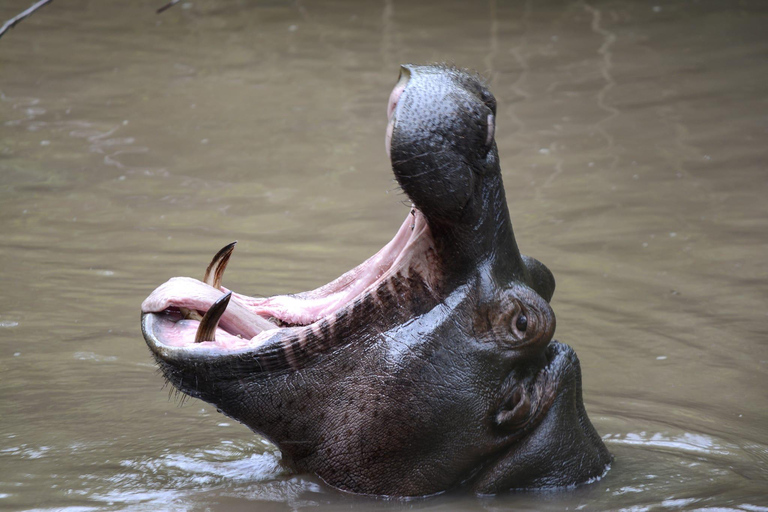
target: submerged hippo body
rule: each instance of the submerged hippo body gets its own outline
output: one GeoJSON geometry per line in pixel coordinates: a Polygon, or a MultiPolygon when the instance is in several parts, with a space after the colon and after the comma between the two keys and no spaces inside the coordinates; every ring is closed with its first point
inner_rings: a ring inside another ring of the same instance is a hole
{"type": "Polygon", "coordinates": [[[494,137],[495,99],[475,76],[453,68],[404,66],[388,106],[387,148],[397,180],[414,205],[394,239],[369,260],[323,287],[295,295],[255,298],[226,292],[218,284],[231,248],[216,255],[203,282],[177,277],[159,287],[143,303],[142,327],[145,338],[167,379],[183,393],[202,399],[279,446],[285,462],[298,471],[312,472],[337,489],[368,495],[425,496],[461,486],[481,495],[514,489],[569,486],[602,476],[611,457],[589,420],[582,403],[580,365],[572,348],[552,340],[556,319],[549,304],[555,285],[550,271],[537,260],[519,255],[509,218],[494,137]]]}

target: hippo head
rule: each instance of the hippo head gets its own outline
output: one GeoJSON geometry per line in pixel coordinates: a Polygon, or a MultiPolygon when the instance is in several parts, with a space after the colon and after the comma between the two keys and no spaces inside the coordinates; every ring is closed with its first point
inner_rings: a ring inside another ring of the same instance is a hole
{"type": "Polygon", "coordinates": [[[572,348],[553,340],[555,317],[549,303],[555,287],[552,275],[542,263],[519,254],[509,217],[494,137],[495,99],[476,76],[445,66],[404,66],[388,105],[387,147],[396,179],[414,205],[392,241],[364,263],[314,291],[256,299],[221,288],[221,276],[233,245],[217,253],[203,280],[175,277],[155,290],[142,304],[142,333],[167,379],[182,392],[210,403],[279,446],[285,462],[299,471],[312,472],[337,489],[367,495],[425,496],[461,486],[481,495],[513,489],[570,486],[601,476],[611,458],[582,406],[580,365],[572,348]]]}

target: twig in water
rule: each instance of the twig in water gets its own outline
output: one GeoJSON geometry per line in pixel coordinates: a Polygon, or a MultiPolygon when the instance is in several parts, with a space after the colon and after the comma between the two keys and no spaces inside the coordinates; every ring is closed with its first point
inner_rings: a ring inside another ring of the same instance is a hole
{"type": "Polygon", "coordinates": [[[40,0],[29,8],[18,15],[5,22],[0,29],[0,37],[2,37],[6,32],[12,28],[21,21],[29,16],[42,7],[53,1],[54,0],[40,0]]]}
{"type": "Polygon", "coordinates": [[[163,12],[179,2],[181,0],[171,0],[171,1],[167,3],[158,9],[157,9],[156,13],[159,14],[163,12]]]}

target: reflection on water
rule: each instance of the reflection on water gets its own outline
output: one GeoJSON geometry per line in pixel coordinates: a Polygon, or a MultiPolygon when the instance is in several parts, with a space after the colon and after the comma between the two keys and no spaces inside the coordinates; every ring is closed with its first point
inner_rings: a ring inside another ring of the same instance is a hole
{"type": "MultiPolygon", "coordinates": [[[[204,0],[182,3],[158,17],[151,2],[54,2],[0,40],[0,282],[0,508],[14,510],[295,510],[308,508],[470,510],[703,510],[768,511],[768,353],[765,304],[768,299],[768,180],[766,175],[767,15],[760,1],[580,2],[356,2],[336,0],[317,2],[204,0]],[[449,61],[485,72],[498,101],[497,138],[512,215],[523,250],[549,264],[559,281],[553,305],[558,317],[558,338],[574,346],[583,364],[585,404],[615,458],[612,469],[600,482],[574,489],[480,499],[454,494],[405,504],[339,495],[311,476],[286,474],[273,447],[199,401],[170,401],[138,332],[138,305],[155,286],[173,275],[201,276],[213,252],[231,239],[240,241],[224,280],[247,294],[266,295],[313,288],[363,260],[388,241],[408,210],[390,175],[383,148],[386,100],[401,62],[449,61]]],[[[0,3],[0,19],[8,19],[29,5],[23,0],[0,3]]]]}

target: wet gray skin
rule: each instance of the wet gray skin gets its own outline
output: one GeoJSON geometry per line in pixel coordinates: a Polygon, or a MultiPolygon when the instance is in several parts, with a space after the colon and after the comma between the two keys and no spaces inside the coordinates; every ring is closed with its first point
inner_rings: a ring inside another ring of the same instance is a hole
{"type": "Polygon", "coordinates": [[[196,285],[195,299],[157,290],[143,305],[142,331],[166,378],[183,393],[206,401],[279,446],[285,462],[298,471],[315,473],[332,487],[354,493],[405,497],[429,495],[460,487],[481,495],[516,489],[571,486],[603,475],[612,459],[586,415],[582,400],[580,366],[573,349],[552,339],[556,318],[549,304],[556,284],[544,264],[519,254],[509,217],[494,137],[495,99],[478,78],[466,72],[442,66],[405,66],[390,99],[387,145],[396,179],[415,207],[384,255],[396,254],[384,265],[374,258],[317,291],[271,299],[252,299],[220,288],[222,266],[212,262],[216,276],[196,285]],[[204,318],[196,336],[181,329],[194,327],[216,298],[224,296],[204,318]],[[319,311],[316,304],[336,293],[346,299],[319,311]],[[271,300],[292,306],[265,313],[271,300]],[[351,292],[362,282],[360,294],[351,292]]]}

